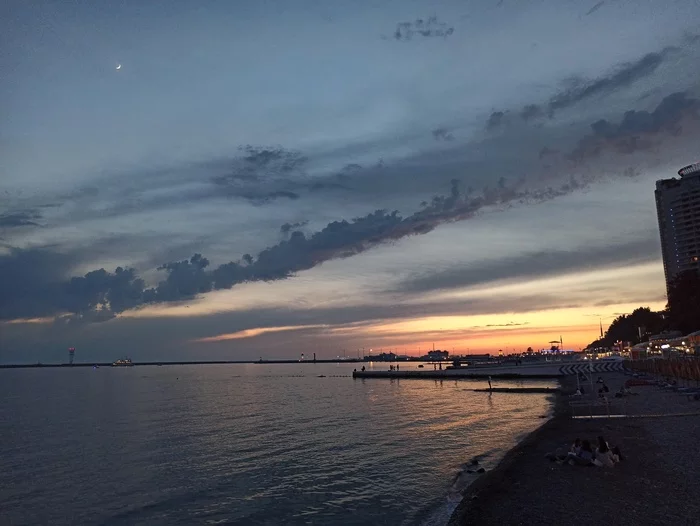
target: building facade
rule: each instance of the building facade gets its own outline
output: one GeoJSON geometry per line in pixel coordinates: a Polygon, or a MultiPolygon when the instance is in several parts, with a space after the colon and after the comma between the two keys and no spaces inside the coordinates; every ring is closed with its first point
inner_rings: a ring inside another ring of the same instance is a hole
{"type": "Polygon", "coordinates": [[[696,269],[700,271],[700,162],[680,169],[678,173],[680,178],[663,179],[656,182],[655,196],[662,251],[663,261],[667,290],[672,279],[679,273],[687,270],[696,269]]]}

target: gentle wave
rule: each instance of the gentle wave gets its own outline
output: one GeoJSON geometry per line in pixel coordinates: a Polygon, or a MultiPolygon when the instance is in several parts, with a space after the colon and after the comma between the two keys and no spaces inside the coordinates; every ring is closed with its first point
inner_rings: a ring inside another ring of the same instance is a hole
{"type": "Polygon", "coordinates": [[[0,435],[6,438],[0,460],[0,499],[11,524],[177,525],[182,524],[427,524],[445,524],[465,488],[474,478],[472,458],[487,469],[523,435],[540,425],[550,406],[547,395],[486,396],[469,391],[470,381],[361,381],[350,379],[351,363],[343,369],[333,364],[269,366],[230,365],[217,367],[178,366],[148,369],[147,374],[135,374],[130,370],[11,370],[0,372],[0,415],[13,415],[13,419],[0,419],[0,435]]]}

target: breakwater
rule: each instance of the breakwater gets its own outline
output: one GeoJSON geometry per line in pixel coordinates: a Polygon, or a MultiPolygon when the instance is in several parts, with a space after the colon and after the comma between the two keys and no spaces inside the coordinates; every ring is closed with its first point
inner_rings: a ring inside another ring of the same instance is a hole
{"type": "Polygon", "coordinates": [[[550,362],[516,365],[509,364],[490,366],[456,367],[442,369],[406,370],[363,370],[353,372],[353,378],[368,379],[443,379],[478,378],[521,379],[527,378],[536,379],[555,378],[574,375],[581,373],[600,373],[620,371],[624,368],[621,361],[569,361],[567,362],[550,362]]]}

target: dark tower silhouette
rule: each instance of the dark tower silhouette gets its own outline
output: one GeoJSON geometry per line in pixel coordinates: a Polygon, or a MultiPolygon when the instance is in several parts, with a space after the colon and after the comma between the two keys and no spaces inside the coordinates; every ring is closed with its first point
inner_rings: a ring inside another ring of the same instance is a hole
{"type": "Polygon", "coordinates": [[[700,195],[700,163],[696,163],[677,170],[680,179],[675,178],[658,180],[656,184],[655,196],[667,292],[669,293],[674,277],[687,270],[693,270],[700,271],[700,195]]]}

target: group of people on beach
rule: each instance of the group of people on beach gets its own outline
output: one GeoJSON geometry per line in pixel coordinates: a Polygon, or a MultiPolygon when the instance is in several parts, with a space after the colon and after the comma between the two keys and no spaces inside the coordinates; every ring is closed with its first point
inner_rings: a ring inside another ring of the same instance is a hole
{"type": "MultiPolygon", "coordinates": [[[[602,378],[603,377],[598,377],[596,384],[601,385],[598,389],[598,397],[600,398],[607,399],[607,396],[610,391],[610,389],[602,378]]],[[[620,398],[625,396],[637,394],[628,389],[624,384],[618,392],[614,393],[616,398],[620,398]]],[[[585,395],[585,387],[581,384],[572,396],[579,397],[585,395]]]]}
{"type": "Polygon", "coordinates": [[[620,449],[616,446],[611,448],[602,435],[597,438],[597,447],[594,448],[589,440],[582,440],[577,437],[566,455],[553,455],[549,456],[550,460],[556,461],[560,463],[567,463],[570,465],[587,466],[612,467],[623,459],[620,449]]]}

